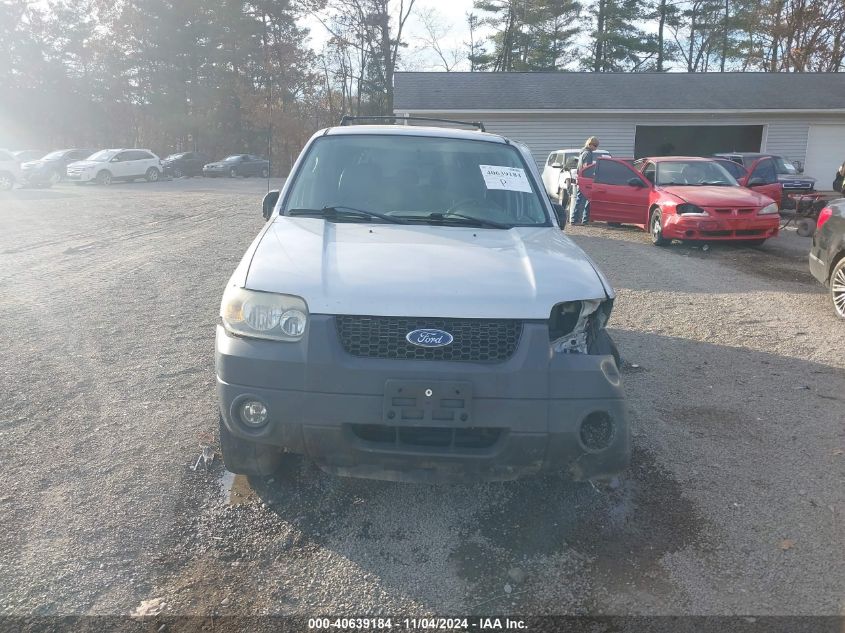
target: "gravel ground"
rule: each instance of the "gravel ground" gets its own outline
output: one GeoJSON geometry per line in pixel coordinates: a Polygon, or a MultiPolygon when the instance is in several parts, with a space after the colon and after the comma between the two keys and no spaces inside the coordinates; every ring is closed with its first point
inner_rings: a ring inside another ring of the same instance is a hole
{"type": "Polygon", "coordinates": [[[217,445],[212,336],[223,284],[261,225],[262,182],[185,180],[82,188],[62,185],[44,191],[18,190],[0,196],[0,318],[7,334],[0,339],[0,528],[0,614],[128,614],[150,599],[170,614],[482,613],[517,614],[845,614],[845,415],[845,327],[834,319],[824,290],[807,273],[808,240],[789,231],[760,249],[714,244],[707,250],[686,246],[654,249],[644,233],[628,228],[568,227],[567,232],[596,259],[619,292],[611,328],[627,363],[624,373],[634,431],[634,464],[617,489],[605,492],[550,476],[509,483],[436,487],[342,479],[323,474],[306,461],[293,462],[275,480],[250,481],[225,474],[218,458],[209,471],[190,469],[205,444],[217,445]]]}

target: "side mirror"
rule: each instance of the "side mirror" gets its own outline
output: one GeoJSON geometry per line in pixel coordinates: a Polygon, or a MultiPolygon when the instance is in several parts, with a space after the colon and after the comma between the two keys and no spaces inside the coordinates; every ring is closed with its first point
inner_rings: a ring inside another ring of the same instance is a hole
{"type": "Polygon", "coordinates": [[[559,163],[555,163],[551,165],[552,168],[557,169],[561,169],[562,165],[559,163]]]}
{"type": "Polygon", "coordinates": [[[280,195],[280,190],[274,190],[268,192],[264,197],[262,203],[262,214],[265,219],[269,219],[272,214],[280,195]]]}
{"type": "Polygon", "coordinates": [[[755,177],[747,180],[746,186],[749,187],[764,185],[766,184],[765,179],[759,177],[755,177]]]}
{"type": "Polygon", "coordinates": [[[553,202],[552,205],[554,211],[562,231],[564,230],[566,223],[567,219],[567,215],[566,210],[563,206],[557,203],[553,202]]]}
{"type": "Polygon", "coordinates": [[[643,188],[646,186],[644,182],[640,179],[635,177],[631,177],[627,182],[628,185],[634,187],[639,188],[643,188]]]}

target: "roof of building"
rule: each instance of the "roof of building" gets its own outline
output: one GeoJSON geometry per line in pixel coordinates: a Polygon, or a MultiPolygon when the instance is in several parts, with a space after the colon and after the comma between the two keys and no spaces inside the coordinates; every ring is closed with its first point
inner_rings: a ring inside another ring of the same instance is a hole
{"type": "Polygon", "coordinates": [[[620,111],[652,110],[677,111],[720,111],[741,110],[798,111],[845,110],[845,73],[604,73],[582,72],[527,73],[459,72],[400,72],[395,74],[394,111],[441,111],[552,110],[620,111]]]}

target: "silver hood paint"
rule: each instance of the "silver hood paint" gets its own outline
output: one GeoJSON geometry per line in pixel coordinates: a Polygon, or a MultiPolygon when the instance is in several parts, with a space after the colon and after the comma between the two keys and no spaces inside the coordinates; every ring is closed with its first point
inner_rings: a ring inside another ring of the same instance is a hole
{"type": "Polygon", "coordinates": [[[585,253],[556,227],[524,227],[502,230],[434,226],[328,222],[321,219],[277,216],[254,241],[229,283],[260,291],[297,295],[305,299],[311,314],[356,314],[378,316],[433,316],[461,318],[547,319],[554,304],[564,301],[613,297],[613,291],[585,253]]]}

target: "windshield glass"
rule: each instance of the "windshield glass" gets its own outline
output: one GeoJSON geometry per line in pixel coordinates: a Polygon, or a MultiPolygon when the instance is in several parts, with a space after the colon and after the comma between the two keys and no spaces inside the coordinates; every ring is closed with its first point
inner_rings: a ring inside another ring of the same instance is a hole
{"type": "Polygon", "coordinates": [[[356,135],[323,136],[315,141],[297,174],[283,209],[315,209],[343,205],[422,222],[429,220],[430,213],[440,218],[464,216],[510,226],[533,226],[550,224],[544,207],[518,151],[510,145],[475,140],[392,135],[356,135]]]}
{"type": "Polygon", "coordinates": [[[233,155],[224,159],[225,162],[232,162],[237,161],[241,159],[241,155],[233,155]]]}
{"type": "Polygon", "coordinates": [[[101,150],[88,157],[86,160],[101,162],[107,161],[118,152],[111,150],[101,150]]]}
{"type": "Polygon", "coordinates": [[[796,175],[798,171],[795,166],[785,160],[781,157],[774,157],[773,159],[775,163],[777,173],[781,175],[796,175]]]}
{"type": "Polygon", "coordinates": [[[714,161],[682,161],[662,161],[657,164],[657,185],[679,185],[698,186],[705,185],[738,186],[736,179],[720,164],[714,161]]]}
{"type": "Polygon", "coordinates": [[[55,151],[50,153],[43,157],[43,160],[49,160],[56,159],[60,158],[65,154],[66,150],[62,150],[58,151],[55,151]]]}
{"type": "Polygon", "coordinates": [[[173,154],[169,155],[164,159],[166,160],[173,160],[182,158],[184,155],[184,153],[176,153],[178,154],[173,154]]]}

